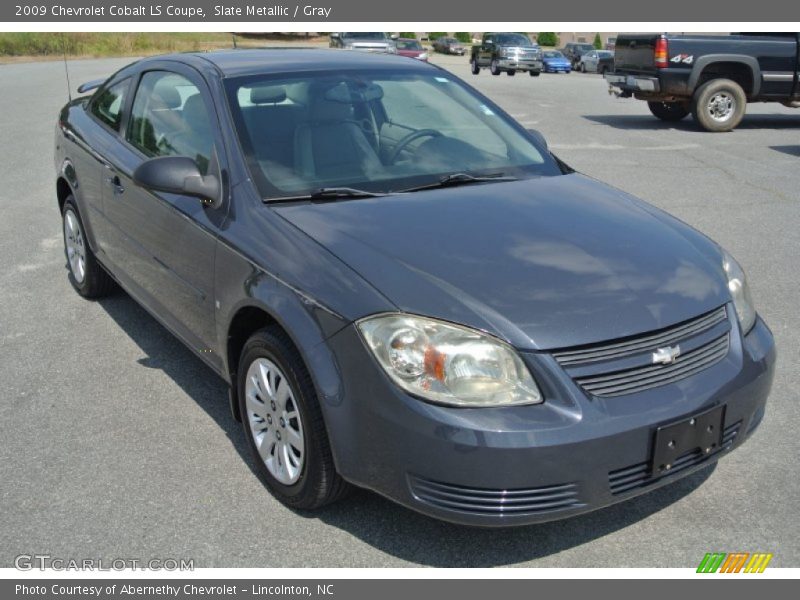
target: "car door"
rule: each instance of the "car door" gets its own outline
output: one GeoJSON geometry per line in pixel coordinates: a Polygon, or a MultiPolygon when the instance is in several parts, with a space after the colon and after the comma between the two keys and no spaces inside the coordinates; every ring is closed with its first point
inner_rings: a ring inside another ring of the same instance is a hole
{"type": "Polygon", "coordinates": [[[590,51],[584,55],[583,60],[585,62],[587,71],[591,71],[593,72],[597,70],[598,58],[598,54],[594,51],[590,51]]]}
{"type": "Polygon", "coordinates": [[[495,40],[494,36],[490,35],[486,35],[483,39],[480,52],[481,61],[481,65],[488,66],[491,62],[493,58],[495,50],[494,44],[495,40]]]}
{"type": "Polygon", "coordinates": [[[215,347],[213,276],[217,234],[225,218],[226,203],[217,209],[196,198],[144,189],[133,182],[133,170],[147,159],[163,156],[188,156],[195,161],[203,174],[213,174],[220,178],[225,165],[225,154],[211,95],[202,77],[190,67],[173,63],[155,63],[140,75],[130,108],[123,142],[109,159],[106,194],[108,218],[124,236],[125,244],[119,248],[126,254],[114,257],[142,296],[141,301],[160,316],[172,329],[197,351],[205,354],[215,347]]]}

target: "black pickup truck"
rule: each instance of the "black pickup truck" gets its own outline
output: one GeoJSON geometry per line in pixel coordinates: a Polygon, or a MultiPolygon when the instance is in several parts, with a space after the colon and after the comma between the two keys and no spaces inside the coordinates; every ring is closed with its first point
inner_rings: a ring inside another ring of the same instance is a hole
{"type": "Polygon", "coordinates": [[[499,75],[504,71],[510,76],[515,75],[517,71],[527,71],[530,76],[539,76],[543,66],[541,49],[538,45],[531,42],[526,35],[519,33],[484,33],[481,43],[472,47],[470,58],[471,72],[476,75],[480,74],[480,69],[488,67],[492,75],[499,75]]]}
{"type": "Polygon", "coordinates": [[[741,122],[748,102],[778,102],[790,107],[800,108],[800,85],[797,80],[800,64],[800,33],[740,33],[724,35],[621,34],[616,41],[614,71],[605,75],[610,91],[621,97],[633,97],[647,101],[651,112],[662,120],[677,121],[692,113],[695,120],[704,130],[717,132],[732,130],[741,122]]]}

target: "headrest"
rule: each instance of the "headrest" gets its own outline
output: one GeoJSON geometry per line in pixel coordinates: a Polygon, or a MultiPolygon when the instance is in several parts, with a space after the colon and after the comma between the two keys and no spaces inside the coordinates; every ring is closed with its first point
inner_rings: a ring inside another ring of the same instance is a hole
{"type": "Polygon", "coordinates": [[[269,104],[280,103],[286,99],[286,91],[284,87],[279,85],[274,85],[270,86],[263,86],[255,87],[250,90],[250,99],[253,104],[269,104]]]}
{"type": "Polygon", "coordinates": [[[162,108],[173,109],[180,107],[182,103],[182,99],[177,89],[177,88],[166,85],[160,87],[156,87],[153,91],[153,97],[162,104],[162,108]]]}
{"type": "Polygon", "coordinates": [[[208,126],[208,116],[201,95],[197,93],[188,98],[185,102],[182,111],[183,118],[185,122],[193,126],[208,126]]]}

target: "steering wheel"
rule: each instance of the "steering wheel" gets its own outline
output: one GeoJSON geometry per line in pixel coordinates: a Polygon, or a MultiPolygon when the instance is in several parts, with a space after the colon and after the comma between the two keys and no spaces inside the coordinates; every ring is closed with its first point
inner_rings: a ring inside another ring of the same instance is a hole
{"type": "Polygon", "coordinates": [[[388,160],[388,165],[393,165],[403,150],[412,142],[423,137],[441,137],[443,134],[439,131],[432,129],[419,129],[421,130],[414,131],[402,138],[397,144],[394,150],[388,160]]]}

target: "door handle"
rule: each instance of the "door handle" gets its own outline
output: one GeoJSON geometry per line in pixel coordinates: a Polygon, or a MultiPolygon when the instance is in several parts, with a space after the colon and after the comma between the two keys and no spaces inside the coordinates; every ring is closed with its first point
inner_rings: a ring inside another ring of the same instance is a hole
{"type": "Polygon", "coordinates": [[[118,175],[114,175],[106,177],[106,183],[111,186],[114,194],[116,195],[120,195],[124,193],[125,189],[118,175]]]}

